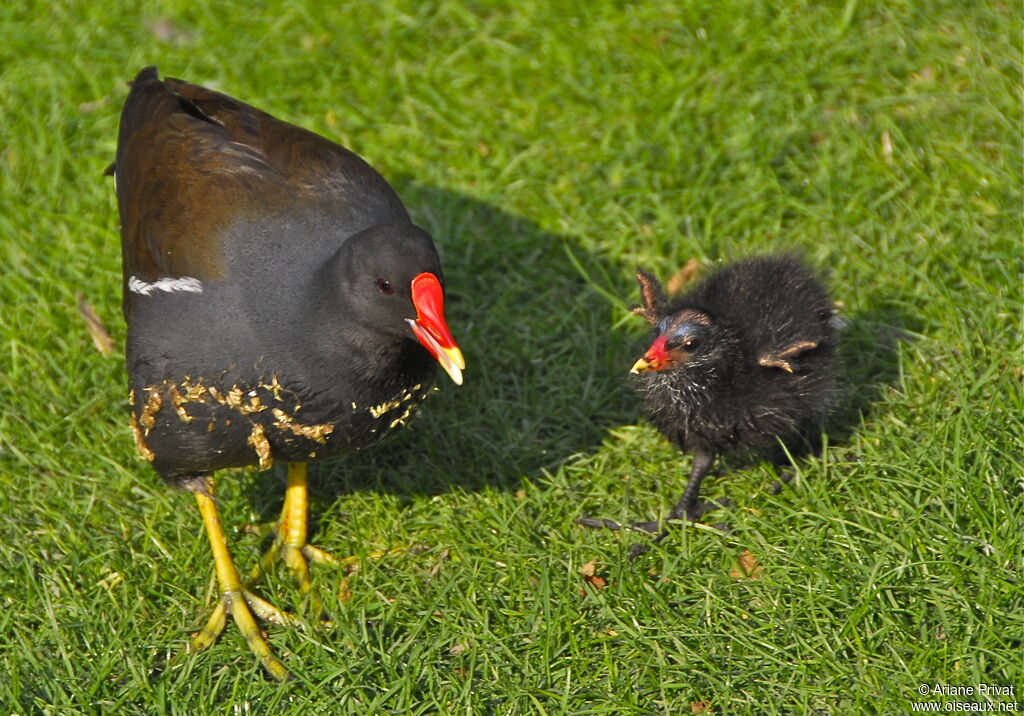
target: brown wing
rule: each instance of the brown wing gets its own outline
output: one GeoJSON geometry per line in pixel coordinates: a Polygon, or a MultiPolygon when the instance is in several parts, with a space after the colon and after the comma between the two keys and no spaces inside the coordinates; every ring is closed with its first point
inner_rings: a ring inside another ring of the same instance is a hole
{"type": "Polygon", "coordinates": [[[406,212],[400,200],[380,174],[355,153],[310,131],[277,119],[267,113],[220,93],[176,79],[165,78],[164,83],[177,94],[212,120],[223,126],[233,140],[258,153],[275,170],[287,178],[290,188],[317,197],[352,202],[355,198],[390,213],[397,210],[404,216],[406,212]]]}
{"type": "Polygon", "coordinates": [[[222,276],[218,233],[239,216],[253,217],[295,207],[297,202],[329,200],[337,212],[350,205],[353,212],[379,215],[381,221],[408,217],[398,197],[382,177],[357,155],[313,133],[284,122],[228,96],[181,80],[159,78],[155,67],[143,69],[134,80],[122,113],[116,162],[117,191],[121,218],[125,281],[132,274],[144,279],[188,276],[204,280],[222,276]]]}
{"type": "Polygon", "coordinates": [[[166,276],[207,279],[219,276],[217,233],[256,194],[269,194],[268,188],[281,182],[262,156],[250,146],[234,141],[228,129],[173,92],[157,75],[156,68],[146,68],[136,76],[122,112],[115,171],[120,214],[125,277],[136,275],[146,280],[166,276]]]}
{"type": "Polygon", "coordinates": [[[762,366],[772,368],[778,368],[790,373],[794,373],[794,368],[791,361],[797,358],[806,351],[817,348],[819,344],[817,341],[797,341],[776,352],[772,351],[768,351],[758,356],[758,363],[762,366]]]}

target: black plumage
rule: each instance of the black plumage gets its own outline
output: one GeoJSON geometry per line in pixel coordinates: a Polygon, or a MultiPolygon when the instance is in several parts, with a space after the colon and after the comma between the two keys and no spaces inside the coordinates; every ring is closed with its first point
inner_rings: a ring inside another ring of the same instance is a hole
{"type": "Polygon", "coordinates": [[[460,384],[464,362],[444,319],[442,270],[431,235],[413,224],[397,194],[367,162],[338,145],[227,96],[190,83],[159,76],[152,66],[137,74],[122,111],[114,174],[121,220],[126,351],[137,450],[167,482],[195,493],[214,553],[223,601],[192,646],[207,647],[222,629],[229,610],[266,668],[278,679],[289,675],[255,627],[248,607],[270,621],[287,622],[289,617],[251,595],[231,560],[213,499],[213,472],[221,468],[289,462],[289,486],[275,542],[263,565],[280,552],[306,593],[311,588],[306,562],[331,559],[306,541],[307,482],[305,464],[368,445],[403,425],[430,390],[437,362],[460,384]]]}
{"type": "Polygon", "coordinates": [[[793,446],[814,439],[836,401],[835,358],[836,331],[832,304],[822,284],[796,256],[785,254],[749,258],[721,267],[678,298],[668,299],[657,279],[645,271],[638,272],[643,304],[634,310],[654,327],[651,346],[633,367],[642,391],[646,415],[657,429],[682,450],[693,453],[693,463],[686,489],[668,518],[698,520],[705,506],[697,500],[701,483],[718,455],[765,455],[783,444],[793,446]]]}

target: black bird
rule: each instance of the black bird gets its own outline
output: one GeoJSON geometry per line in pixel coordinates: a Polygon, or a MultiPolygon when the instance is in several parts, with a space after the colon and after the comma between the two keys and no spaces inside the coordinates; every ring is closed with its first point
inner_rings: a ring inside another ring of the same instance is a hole
{"type": "MultiPolygon", "coordinates": [[[[697,501],[701,483],[718,455],[763,455],[783,444],[794,445],[812,439],[835,404],[834,353],[836,338],[831,301],[819,280],[793,255],[752,257],[720,268],[680,297],[668,300],[657,278],[642,270],[637,273],[643,304],[633,310],[654,327],[653,340],[645,354],[631,367],[643,390],[645,413],[656,428],[680,449],[693,453],[692,467],[685,491],[667,518],[697,521],[708,506],[697,501]]],[[[665,538],[664,530],[654,541],[665,538]]]]}
{"type": "Polygon", "coordinates": [[[291,623],[289,616],[248,591],[280,553],[305,594],[311,589],[307,561],[332,561],[331,556],[306,542],[307,463],[370,445],[403,425],[430,390],[436,361],[461,385],[464,361],[444,319],[442,269],[430,234],[413,224],[397,194],[362,158],[338,145],[220,93],[176,79],[161,79],[153,66],[136,75],[122,111],[114,172],[121,223],[123,264],[123,308],[128,327],[126,353],[133,427],[138,452],[171,486],[194,492],[210,540],[222,600],[191,646],[205,649],[221,633],[229,611],[266,669],[278,680],[289,676],[255,625],[253,614],[275,623],[291,623]],[[264,471],[275,461],[288,462],[288,487],[275,541],[247,582],[243,582],[229,553],[214,499],[213,473],[218,469],[256,464],[264,471]]]}

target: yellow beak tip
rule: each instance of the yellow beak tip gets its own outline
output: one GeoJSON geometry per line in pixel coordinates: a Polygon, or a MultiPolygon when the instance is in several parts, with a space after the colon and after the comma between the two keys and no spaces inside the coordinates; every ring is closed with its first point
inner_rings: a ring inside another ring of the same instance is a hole
{"type": "Polygon", "coordinates": [[[465,360],[459,348],[454,347],[441,349],[442,353],[439,356],[439,361],[446,372],[456,385],[463,385],[463,379],[462,372],[465,368],[465,360]]]}
{"type": "Polygon", "coordinates": [[[466,366],[465,361],[460,349],[457,347],[453,347],[448,350],[449,354],[452,359],[454,364],[458,366],[460,370],[465,370],[466,366]]]}
{"type": "Polygon", "coordinates": [[[650,370],[650,365],[646,359],[641,358],[635,362],[630,371],[631,374],[638,374],[650,370]]]}

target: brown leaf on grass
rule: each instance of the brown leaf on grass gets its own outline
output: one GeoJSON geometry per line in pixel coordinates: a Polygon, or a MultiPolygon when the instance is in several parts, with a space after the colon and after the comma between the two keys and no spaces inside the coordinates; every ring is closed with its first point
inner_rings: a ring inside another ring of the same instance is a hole
{"type": "Polygon", "coordinates": [[[339,583],[337,591],[337,597],[341,603],[346,604],[352,599],[353,594],[350,587],[350,583],[348,577],[343,577],[339,583]]]}
{"type": "Polygon", "coordinates": [[[445,549],[439,556],[436,563],[429,571],[429,578],[435,578],[440,571],[444,562],[450,560],[450,549],[445,549]]]}
{"type": "Polygon", "coordinates": [[[690,707],[692,714],[709,714],[714,713],[710,710],[712,705],[710,700],[701,700],[703,701],[691,702],[690,707]]]}
{"type": "Polygon", "coordinates": [[[164,44],[178,46],[188,45],[194,37],[194,32],[184,29],[179,26],[170,18],[165,16],[161,16],[149,20],[144,24],[155,39],[164,44]]]}
{"type": "Polygon", "coordinates": [[[932,84],[935,79],[935,70],[930,66],[925,66],[918,72],[910,74],[910,82],[913,84],[932,84]]]}
{"type": "Polygon", "coordinates": [[[594,588],[600,590],[604,588],[607,584],[607,580],[603,577],[597,574],[597,565],[596,560],[591,560],[582,566],[579,571],[585,582],[594,588]]]}
{"type": "Polygon", "coordinates": [[[103,108],[106,103],[106,97],[102,97],[96,100],[84,102],[79,104],[78,107],[79,112],[83,114],[89,114],[97,111],[103,108]]]}
{"type": "Polygon", "coordinates": [[[666,292],[671,295],[679,293],[698,278],[701,272],[701,268],[699,263],[694,257],[687,261],[685,265],[670,277],[666,283],[666,292]]]}
{"type": "Polygon", "coordinates": [[[881,132],[881,142],[884,159],[887,163],[891,163],[893,158],[893,144],[890,132],[886,129],[881,132]]]}
{"type": "Polygon", "coordinates": [[[464,641],[466,642],[461,642],[454,645],[448,650],[451,655],[457,655],[463,653],[468,650],[472,647],[472,643],[468,641],[464,641]]]}
{"type": "Polygon", "coordinates": [[[757,561],[753,554],[748,550],[744,550],[737,560],[737,564],[730,571],[730,577],[738,579],[758,579],[761,575],[763,568],[757,561]]]}
{"type": "Polygon", "coordinates": [[[112,339],[93,308],[81,293],[75,293],[79,312],[85,323],[96,349],[103,355],[112,355],[114,351],[114,344],[112,339]]]}

